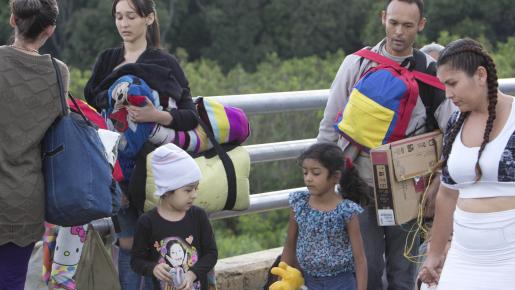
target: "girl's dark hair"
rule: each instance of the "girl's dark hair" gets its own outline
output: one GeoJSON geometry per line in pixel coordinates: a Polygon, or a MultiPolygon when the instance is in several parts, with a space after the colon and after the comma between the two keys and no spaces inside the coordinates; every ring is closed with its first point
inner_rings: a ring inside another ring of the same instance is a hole
{"type": "Polygon", "coordinates": [[[352,161],[344,158],[343,152],[335,143],[317,143],[311,146],[299,156],[298,161],[300,165],[306,159],[312,159],[316,160],[330,172],[328,178],[338,171],[341,171],[341,177],[339,182],[340,192],[344,198],[351,200],[357,203],[366,204],[369,202],[369,187],[359,175],[357,169],[352,165],[352,161]]]}
{"type": "Polygon", "coordinates": [[[14,16],[14,20],[16,24],[18,34],[23,38],[29,40],[35,40],[47,27],[56,25],[57,17],[59,12],[56,0],[10,0],[10,6],[12,15],[14,16]]]}
{"type": "MultiPolygon", "coordinates": [[[[147,26],[147,30],[146,37],[148,47],[159,48],[160,46],[160,32],[158,19],[156,10],[156,6],[154,0],[127,0],[130,6],[134,8],[137,14],[141,17],[146,17],[153,13],[154,15],[154,21],[151,25],[147,26]]],[[[114,19],[116,15],[116,7],[118,3],[123,0],[114,0],[112,6],[112,15],[114,19]]]]}
{"type": "MultiPolygon", "coordinates": [[[[490,134],[492,130],[494,121],[496,117],[496,110],[498,86],[496,66],[491,56],[487,53],[479,42],[467,38],[457,40],[449,43],[441,53],[440,57],[437,63],[438,66],[446,65],[455,70],[463,71],[471,78],[480,66],[484,67],[487,71],[488,101],[488,117],[482,143],[479,150],[475,167],[476,181],[481,178],[482,172],[479,164],[479,160],[486,145],[490,139],[490,134]]],[[[468,112],[462,112],[457,120],[450,130],[448,139],[444,145],[442,152],[442,159],[439,165],[442,167],[446,166],[447,162],[453,143],[465,120],[470,114],[469,110],[468,112]]]]}

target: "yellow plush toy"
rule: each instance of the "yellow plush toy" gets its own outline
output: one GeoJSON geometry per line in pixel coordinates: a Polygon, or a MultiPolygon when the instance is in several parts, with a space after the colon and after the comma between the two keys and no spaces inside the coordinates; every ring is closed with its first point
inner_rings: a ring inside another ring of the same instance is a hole
{"type": "Polygon", "coordinates": [[[284,262],[280,262],[278,267],[274,267],[271,269],[271,273],[281,278],[281,280],[273,283],[269,288],[269,290],[295,290],[308,289],[304,285],[304,279],[301,272],[297,269],[288,265],[284,262]]]}

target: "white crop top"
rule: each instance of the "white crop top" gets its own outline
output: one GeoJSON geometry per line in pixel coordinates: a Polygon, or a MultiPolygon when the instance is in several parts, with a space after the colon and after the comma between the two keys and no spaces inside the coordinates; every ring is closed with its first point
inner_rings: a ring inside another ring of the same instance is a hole
{"type": "MultiPolygon", "coordinates": [[[[478,182],[475,182],[475,166],[477,159],[479,147],[466,147],[462,142],[461,134],[463,129],[461,128],[455,139],[447,162],[447,166],[443,168],[441,177],[443,185],[452,189],[459,190],[459,198],[480,198],[506,196],[515,196],[515,99],[514,99],[509,117],[505,125],[497,137],[492,140],[486,145],[479,162],[482,172],[482,176],[478,182]]],[[[459,112],[455,112],[450,118],[445,137],[443,142],[447,142],[449,130],[458,118],[459,112]]]]}

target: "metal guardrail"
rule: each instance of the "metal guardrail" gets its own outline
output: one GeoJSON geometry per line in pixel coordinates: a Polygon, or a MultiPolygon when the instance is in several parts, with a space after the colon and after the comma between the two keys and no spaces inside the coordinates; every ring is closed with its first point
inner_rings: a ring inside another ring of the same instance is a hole
{"type": "Polygon", "coordinates": [[[263,144],[251,145],[247,145],[243,147],[248,151],[250,155],[251,163],[260,163],[274,161],[293,159],[297,158],[305,149],[316,142],[316,139],[303,139],[305,140],[300,140],[280,142],[263,144]]]}
{"type": "MultiPolygon", "coordinates": [[[[310,110],[323,108],[327,101],[329,94],[329,90],[312,90],[308,91],[282,92],[275,93],[255,94],[221,96],[214,96],[206,98],[214,98],[224,104],[242,108],[247,114],[277,113],[277,112],[310,110]]],[[[264,144],[250,145],[243,146],[250,153],[251,163],[260,163],[273,161],[294,159],[304,150],[316,141],[314,139],[299,140],[264,144]]],[[[264,193],[254,194],[250,196],[250,205],[249,209],[241,211],[223,211],[210,214],[209,217],[214,220],[280,209],[288,207],[288,197],[289,193],[304,188],[294,188],[264,193]]],[[[501,91],[508,94],[515,95],[515,78],[499,79],[499,87],[501,91]]],[[[112,225],[110,219],[101,219],[92,223],[96,229],[102,232],[109,232],[112,225]]]]}
{"type": "MultiPolygon", "coordinates": [[[[224,96],[212,96],[207,98],[214,98],[224,104],[237,107],[242,109],[249,114],[254,114],[273,113],[291,111],[299,111],[317,109],[323,108],[327,101],[329,94],[329,89],[315,90],[299,91],[253,94],[232,95],[224,96]]],[[[508,94],[515,95],[515,78],[507,78],[505,79],[499,79],[499,87],[501,91],[508,94]]]]}
{"type": "Polygon", "coordinates": [[[212,96],[207,98],[213,98],[225,105],[229,105],[243,109],[248,114],[254,114],[273,113],[291,111],[299,111],[323,108],[327,100],[329,94],[329,90],[309,90],[307,91],[302,91],[280,92],[273,93],[251,94],[220,96],[212,96]]]}
{"type": "Polygon", "coordinates": [[[250,196],[250,206],[248,209],[241,211],[222,211],[209,214],[209,218],[212,220],[222,219],[226,218],[239,216],[247,214],[264,212],[273,210],[286,208],[289,206],[288,201],[288,197],[290,193],[297,191],[307,189],[304,187],[289,189],[258,194],[254,194],[250,196]]]}
{"type": "Polygon", "coordinates": [[[499,89],[506,94],[515,95],[515,78],[508,78],[504,79],[499,79],[499,89]]]}

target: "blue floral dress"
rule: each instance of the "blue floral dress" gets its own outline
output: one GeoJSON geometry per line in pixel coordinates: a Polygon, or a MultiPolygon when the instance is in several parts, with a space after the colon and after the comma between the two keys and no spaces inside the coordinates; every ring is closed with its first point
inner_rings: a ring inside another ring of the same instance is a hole
{"type": "Polygon", "coordinates": [[[359,205],[349,200],[343,199],[334,210],[328,211],[320,211],[312,208],[309,204],[310,193],[307,191],[301,191],[290,194],[289,200],[290,206],[294,213],[295,219],[298,225],[298,236],[296,248],[296,253],[298,261],[303,270],[312,277],[332,277],[344,272],[355,272],[354,262],[351,245],[346,225],[354,215],[360,214],[363,210],[359,205]]]}

